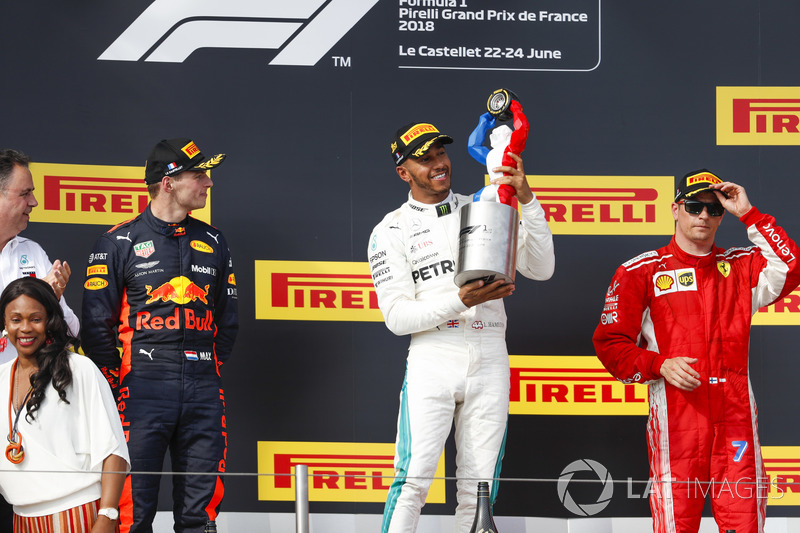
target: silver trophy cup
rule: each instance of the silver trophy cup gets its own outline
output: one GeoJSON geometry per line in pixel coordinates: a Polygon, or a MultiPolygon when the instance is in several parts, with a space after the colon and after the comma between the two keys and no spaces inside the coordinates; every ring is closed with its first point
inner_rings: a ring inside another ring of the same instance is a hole
{"type": "MultiPolygon", "coordinates": [[[[519,225],[519,215],[516,209],[499,201],[477,201],[463,206],[460,212],[459,256],[456,269],[455,284],[460,287],[469,282],[481,279],[488,283],[501,279],[507,283],[513,283],[515,278],[516,264],[517,237],[519,225]]],[[[510,121],[514,116],[511,110],[512,101],[518,101],[515,94],[507,89],[498,89],[491,94],[487,103],[488,114],[500,121],[510,121]]],[[[490,163],[493,154],[487,148],[480,146],[473,152],[474,145],[482,145],[489,123],[484,120],[485,114],[470,138],[471,155],[487,166],[487,171],[492,175],[492,167],[498,163],[490,163]]],[[[492,139],[493,152],[497,149],[502,150],[502,146],[496,146],[495,141],[499,139],[492,139]]],[[[508,132],[504,146],[508,145],[511,130],[503,126],[508,132]]]]}
{"type": "Polygon", "coordinates": [[[488,283],[502,278],[506,283],[513,283],[516,270],[516,246],[519,223],[519,215],[517,210],[508,205],[497,202],[480,201],[464,205],[460,211],[459,257],[454,281],[460,287],[469,282],[481,279],[488,283]]]}

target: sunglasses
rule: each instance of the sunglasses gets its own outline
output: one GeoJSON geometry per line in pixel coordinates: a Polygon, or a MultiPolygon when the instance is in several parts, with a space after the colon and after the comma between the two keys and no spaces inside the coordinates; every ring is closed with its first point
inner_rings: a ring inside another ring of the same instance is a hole
{"type": "Polygon", "coordinates": [[[725,210],[721,203],[715,202],[704,202],[696,200],[688,200],[688,199],[678,203],[682,203],[686,212],[692,215],[700,215],[705,208],[709,216],[716,217],[722,216],[725,210]]]}

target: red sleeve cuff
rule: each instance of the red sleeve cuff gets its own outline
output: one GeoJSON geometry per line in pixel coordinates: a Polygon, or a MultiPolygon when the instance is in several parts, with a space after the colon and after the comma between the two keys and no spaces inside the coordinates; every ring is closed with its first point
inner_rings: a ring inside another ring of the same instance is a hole
{"type": "Polygon", "coordinates": [[[762,217],[762,213],[753,205],[750,210],[738,219],[748,226],[754,224],[762,217]]]}
{"type": "Polygon", "coordinates": [[[660,369],[663,364],[668,358],[668,357],[661,354],[656,354],[651,363],[650,367],[650,371],[653,377],[652,379],[657,379],[661,377],[660,369]]]}

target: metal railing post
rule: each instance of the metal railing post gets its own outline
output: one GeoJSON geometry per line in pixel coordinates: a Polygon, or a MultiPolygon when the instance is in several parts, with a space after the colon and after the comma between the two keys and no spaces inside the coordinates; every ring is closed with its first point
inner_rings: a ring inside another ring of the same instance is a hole
{"type": "Polygon", "coordinates": [[[296,511],[296,533],[309,533],[309,511],[308,488],[308,465],[295,465],[295,499],[296,503],[295,507],[296,511]]]}

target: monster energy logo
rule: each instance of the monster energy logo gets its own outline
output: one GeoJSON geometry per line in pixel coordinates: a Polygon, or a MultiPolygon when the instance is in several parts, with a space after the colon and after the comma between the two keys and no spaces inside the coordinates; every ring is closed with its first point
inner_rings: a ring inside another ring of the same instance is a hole
{"type": "Polygon", "coordinates": [[[441,204],[436,206],[436,209],[439,217],[441,217],[450,214],[452,211],[449,203],[444,203],[446,204],[441,204]]]}

